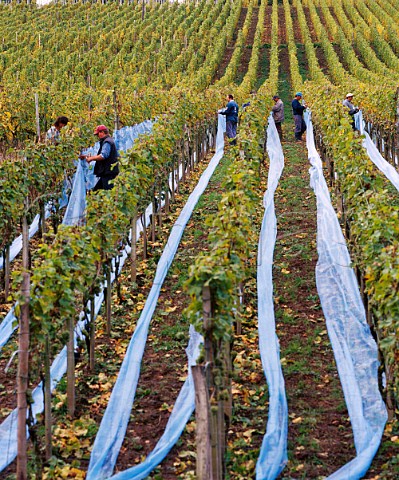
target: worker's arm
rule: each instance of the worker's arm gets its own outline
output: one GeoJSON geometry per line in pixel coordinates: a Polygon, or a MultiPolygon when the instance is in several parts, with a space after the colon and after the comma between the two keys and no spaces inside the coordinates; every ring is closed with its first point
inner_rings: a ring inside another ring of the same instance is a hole
{"type": "Polygon", "coordinates": [[[93,156],[88,155],[86,156],[85,157],[88,163],[92,162],[93,161],[101,161],[108,158],[110,155],[111,151],[111,147],[109,143],[104,143],[101,153],[97,155],[93,156]]]}

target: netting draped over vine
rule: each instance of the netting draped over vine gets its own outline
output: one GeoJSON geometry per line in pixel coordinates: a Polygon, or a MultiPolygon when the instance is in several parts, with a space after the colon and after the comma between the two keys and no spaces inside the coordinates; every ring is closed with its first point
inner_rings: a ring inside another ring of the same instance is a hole
{"type": "MultiPolygon", "coordinates": [[[[74,225],[84,218],[86,191],[87,178],[92,176],[88,169],[85,161],[80,161],[78,165],[73,184],[70,200],[64,216],[64,222],[68,225],[74,225]]],[[[5,420],[0,426],[0,449],[3,453],[0,457],[0,471],[7,467],[17,455],[17,408],[5,420]]],[[[134,141],[140,134],[149,133],[152,129],[152,122],[148,121],[132,127],[125,127],[119,131],[119,137],[123,141],[118,145],[123,145],[122,149],[132,147],[134,141]]],[[[65,346],[55,359],[51,367],[51,389],[53,390],[66,371],[67,365],[67,351],[65,346]]],[[[4,319],[0,326],[0,348],[5,344],[18,326],[13,307],[4,319]]],[[[44,409],[43,386],[41,382],[32,392],[32,413],[34,420],[44,409]]],[[[78,338],[82,339],[86,321],[82,311],[75,329],[75,343],[78,338]]],[[[95,314],[98,314],[104,299],[103,289],[95,298],[95,314]]],[[[121,269],[130,252],[128,245],[121,253],[119,268],[121,269]]],[[[146,225],[150,224],[150,216],[152,212],[152,204],[146,209],[145,218],[146,225]]],[[[136,233],[137,239],[142,231],[141,222],[137,222],[136,233]]],[[[115,264],[112,276],[112,281],[115,277],[115,264]]],[[[92,185],[96,181],[93,175],[93,180],[89,180],[92,185]]],[[[96,144],[91,150],[97,152],[96,144]]]]}
{"type": "Polygon", "coordinates": [[[306,115],[307,131],[306,136],[309,160],[312,166],[310,170],[311,186],[315,192],[317,200],[317,248],[319,257],[316,269],[316,284],[327,326],[352,426],[357,456],[328,478],[332,480],[361,479],[367,471],[380,444],[387,417],[386,409],[378,388],[378,357],[377,346],[373,338],[368,325],[355,273],[351,266],[351,261],[337,216],[332,206],[328,188],[323,175],[321,159],[315,147],[312,122],[308,113],[306,115]]]}
{"type": "MultiPolygon", "coordinates": [[[[225,129],[225,120],[223,116],[219,115],[218,131],[216,145],[216,152],[191,195],[188,199],[172,229],[166,245],[157,266],[156,272],[152,287],[148,296],[123,360],[120,370],[93,446],[87,475],[87,479],[98,480],[107,478],[112,474],[125,434],[134,400],[149,327],[163,283],[178,247],[186,225],[199,199],[206,187],[223,154],[224,141],[223,136],[225,129]]],[[[137,477],[131,475],[127,478],[143,478],[140,473],[137,477]]],[[[154,463],[152,469],[158,464],[154,463]]]]}
{"type": "Polygon", "coordinates": [[[399,174],[393,165],[389,164],[384,158],[381,154],[368,133],[364,128],[364,123],[362,113],[360,110],[355,116],[355,123],[357,128],[361,134],[365,136],[363,141],[363,145],[366,150],[369,157],[379,170],[384,173],[384,174],[395,187],[399,192],[399,174]]]}
{"type": "Polygon", "coordinates": [[[257,274],[259,346],[263,368],[266,375],[269,392],[269,410],[267,426],[256,468],[256,479],[275,479],[281,472],[287,462],[287,445],[288,411],[284,380],[280,360],[280,349],[275,327],[273,288],[272,272],[274,251],[277,233],[277,223],[274,204],[274,194],[284,167],[284,156],[274,120],[270,114],[267,132],[267,150],[270,161],[268,180],[268,187],[263,199],[264,213],[259,241],[257,274]]]}
{"type": "MultiPolygon", "coordinates": [[[[66,225],[75,225],[84,222],[84,214],[86,207],[86,189],[92,189],[98,179],[93,173],[93,169],[92,165],[88,166],[86,161],[77,161],[77,170],[74,176],[72,184],[72,189],[62,223],[66,225]]],[[[132,148],[135,141],[139,135],[150,133],[152,131],[153,123],[150,119],[137,125],[125,127],[119,130],[115,131],[115,139],[118,150],[126,151],[132,148]]],[[[14,314],[14,306],[8,313],[0,325],[0,349],[5,345],[17,327],[17,320],[14,314]]],[[[19,253],[22,248],[22,235],[13,242],[16,247],[13,249],[14,257],[19,253]]],[[[30,232],[34,235],[37,231],[39,227],[39,216],[38,214],[31,226],[30,232]]],[[[95,145],[86,150],[88,154],[96,155],[99,147],[98,141],[95,145]]],[[[46,219],[51,215],[51,205],[46,206],[46,219]]],[[[60,208],[65,205],[64,200],[60,199],[60,208]]]]}

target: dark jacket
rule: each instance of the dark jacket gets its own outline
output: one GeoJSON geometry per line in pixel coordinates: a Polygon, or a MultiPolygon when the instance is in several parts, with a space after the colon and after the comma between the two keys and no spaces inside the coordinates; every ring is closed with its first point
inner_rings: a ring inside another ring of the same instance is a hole
{"type": "Polygon", "coordinates": [[[343,102],[343,106],[347,107],[348,109],[348,113],[352,116],[359,112],[359,108],[355,107],[348,99],[345,99],[343,102]]]}
{"type": "Polygon", "coordinates": [[[119,155],[114,140],[110,135],[100,140],[100,147],[97,153],[98,156],[102,151],[102,149],[105,143],[109,143],[111,150],[109,157],[102,160],[96,162],[94,169],[94,174],[99,177],[112,179],[116,177],[119,173],[118,160],[119,155]]]}
{"type": "Polygon", "coordinates": [[[303,113],[305,109],[306,111],[306,107],[305,107],[296,99],[295,99],[292,101],[292,105],[293,115],[298,115],[303,116],[303,113]]]}
{"type": "Polygon", "coordinates": [[[237,103],[233,100],[232,100],[228,102],[228,103],[225,111],[221,112],[222,115],[226,115],[226,121],[231,121],[229,122],[237,123],[238,121],[238,112],[239,108],[237,103]]]}

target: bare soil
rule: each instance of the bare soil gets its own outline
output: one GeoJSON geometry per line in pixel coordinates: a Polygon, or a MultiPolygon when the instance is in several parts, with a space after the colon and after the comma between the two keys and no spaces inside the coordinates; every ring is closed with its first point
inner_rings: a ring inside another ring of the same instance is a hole
{"type": "MultiPolygon", "coordinates": [[[[232,41],[226,48],[224,56],[217,70],[214,81],[219,80],[224,74],[233,54],[235,46],[236,36],[235,34],[232,41]]],[[[241,11],[237,26],[236,27],[236,33],[242,28],[245,21],[246,16],[247,12],[247,8],[242,8],[241,11]]]]}
{"type": "Polygon", "coordinates": [[[314,43],[318,41],[316,33],[314,29],[313,23],[311,20],[310,14],[309,12],[309,8],[305,7],[303,7],[304,12],[309,30],[310,32],[311,38],[314,43]]]}
{"type": "Polygon", "coordinates": [[[246,44],[242,54],[240,65],[238,69],[238,78],[242,79],[247,71],[251,56],[252,52],[252,47],[256,30],[257,23],[258,19],[259,8],[254,8],[251,22],[246,41],[246,44]]]}
{"type": "Polygon", "coordinates": [[[316,47],[315,50],[316,56],[318,60],[319,65],[321,69],[326,76],[328,76],[328,64],[325,57],[322,47],[316,47]]]}
{"type": "Polygon", "coordinates": [[[315,478],[330,474],[352,458],[355,454],[352,442],[352,433],[331,347],[328,338],[315,283],[315,268],[317,260],[316,241],[316,208],[314,196],[309,186],[308,164],[304,145],[293,142],[293,134],[287,133],[287,141],[283,146],[286,157],[286,166],[276,198],[278,233],[275,258],[274,281],[276,302],[277,333],[280,339],[282,361],[290,415],[288,431],[289,448],[292,458],[281,478],[286,478],[315,478]]]}
{"type": "MultiPolygon", "coordinates": [[[[264,30],[262,34],[262,43],[265,44],[271,44],[271,32],[272,26],[271,24],[272,6],[268,5],[266,8],[265,15],[265,19],[264,30]]],[[[280,17],[279,20],[280,22],[280,17]]]]}
{"type": "Polygon", "coordinates": [[[281,5],[279,5],[278,10],[279,23],[278,24],[278,40],[280,45],[283,44],[287,44],[287,39],[285,21],[285,16],[284,7],[281,5]]]}
{"type": "MultiPolygon", "coordinates": [[[[303,42],[300,29],[299,26],[298,20],[297,11],[293,6],[291,9],[291,15],[293,24],[293,28],[295,41],[297,43],[303,43],[303,42]]],[[[280,16],[279,19],[281,18],[280,16]]]]}

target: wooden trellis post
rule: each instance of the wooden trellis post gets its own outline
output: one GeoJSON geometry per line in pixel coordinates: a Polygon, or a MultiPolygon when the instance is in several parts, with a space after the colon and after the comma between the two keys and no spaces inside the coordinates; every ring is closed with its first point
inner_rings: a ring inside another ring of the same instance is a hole
{"type": "Polygon", "coordinates": [[[151,239],[152,243],[155,243],[156,235],[156,225],[157,207],[156,202],[157,204],[156,196],[155,183],[152,189],[152,207],[151,228],[151,239]]]}
{"type": "Polygon", "coordinates": [[[398,170],[399,167],[396,163],[396,155],[399,154],[399,87],[396,92],[396,127],[394,141],[394,153],[395,157],[394,160],[395,166],[398,170]]]}
{"type": "Polygon", "coordinates": [[[180,151],[182,170],[182,177],[181,181],[184,182],[185,182],[186,178],[186,166],[185,155],[185,151],[184,138],[179,145],[180,149],[180,151]]]}
{"type": "Polygon", "coordinates": [[[158,214],[157,212],[159,231],[161,236],[162,228],[162,181],[160,178],[160,181],[158,185],[158,195],[157,193],[158,199],[158,214]]]}
{"type": "Polygon", "coordinates": [[[39,100],[38,93],[35,93],[34,95],[35,103],[35,107],[36,127],[36,141],[39,142],[41,133],[40,130],[40,126],[39,107],[39,100]]]}
{"type": "MultiPolygon", "coordinates": [[[[50,343],[49,336],[47,335],[45,343],[44,370],[44,412],[45,434],[45,456],[46,460],[50,459],[52,455],[52,426],[51,403],[51,385],[50,362],[50,343]]],[[[68,411],[69,413],[70,403],[72,401],[69,397],[69,389],[68,392],[68,411]]],[[[74,409],[74,404],[75,398],[73,395],[73,409],[74,409]]],[[[74,410],[73,411],[71,416],[73,416],[74,410]]]]}
{"type": "Polygon", "coordinates": [[[119,130],[120,124],[119,116],[118,112],[117,93],[115,88],[114,87],[113,93],[113,97],[114,115],[114,131],[119,130]]]}
{"type": "Polygon", "coordinates": [[[147,244],[148,242],[147,237],[146,222],[145,215],[145,211],[141,217],[141,218],[143,229],[143,260],[147,259],[147,244]]]}
{"type": "Polygon", "coordinates": [[[137,211],[135,211],[132,219],[131,226],[131,282],[135,284],[137,277],[137,222],[137,211]]]}
{"type": "Polygon", "coordinates": [[[213,479],[211,465],[211,443],[210,420],[209,414],[210,412],[210,405],[206,378],[205,367],[201,365],[192,366],[192,371],[195,388],[196,422],[197,456],[196,474],[198,480],[204,480],[213,479]]]}
{"type": "MultiPolygon", "coordinates": [[[[24,271],[22,275],[23,277],[21,290],[24,300],[20,307],[19,334],[19,355],[17,385],[17,405],[18,409],[17,430],[17,476],[18,480],[23,480],[27,479],[27,450],[26,423],[28,403],[27,400],[28,382],[29,366],[29,343],[30,339],[29,318],[30,286],[29,260],[28,243],[28,226],[25,212],[22,223],[22,230],[23,246],[22,253],[23,259],[22,263],[24,271]]],[[[28,209],[28,202],[26,198],[25,203],[25,211],[28,209]]]]}
{"type": "Polygon", "coordinates": [[[89,361],[89,370],[94,373],[95,363],[95,297],[94,293],[91,297],[90,302],[90,338],[89,361]]]}
{"type": "Polygon", "coordinates": [[[106,287],[105,296],[106,318],[106,332],[108,337],[110,337],[111,333],[111,303],[112,299],[111,294],[112,287],[111,276],[112,262],[108,261],[107,269],[106,274],[106,287]]]}
{"type": "Polygon", "coordinates": [[[224,401],[219,398],[220,389],[215,383],[213,370],[215,361],[215,355],[217,354],[213,340],[213,331],[212,298],[210,286],[204,286],[202,298],[203,302],[204,342],[205,358],[205,364],[193,368],[193,375],[196,391],[197,449],[197,480],[222,480],[224,471],[225,433],[225,423],[224,418],[225,414],[224,401]]]}
{"type": "Polygon", "coordinates": [[[46,232],[46,221],[45,208],[45,204],[44,200],[41,200],[40,203],[40,231],[42,239],[43,237],[46,232]]]}
{"type": "Polygon", "coordinates": [[[75,351],[74,340],[74,320],[71,316],[67,319],[67,323],[69,335],[67,346],[67,403],[68,415],[73,419],[75,412],[75,356],[74,349],[75,351]]]}
{"type": "Polygon", "coordinates": [[[4,279],[4,301],[7,302],[7,299],[9,295],[10,283],[10,246],[9,244],[5,247],[3,257],[4,279]]]}

